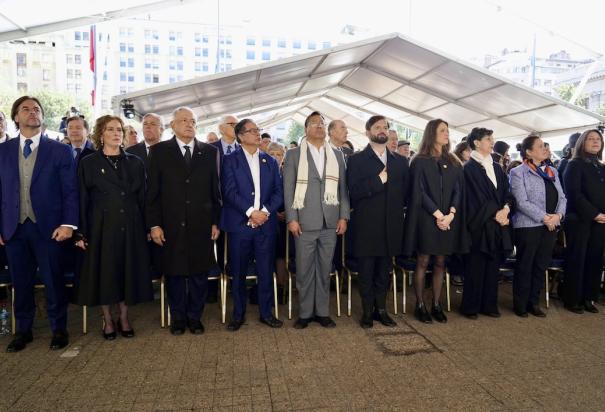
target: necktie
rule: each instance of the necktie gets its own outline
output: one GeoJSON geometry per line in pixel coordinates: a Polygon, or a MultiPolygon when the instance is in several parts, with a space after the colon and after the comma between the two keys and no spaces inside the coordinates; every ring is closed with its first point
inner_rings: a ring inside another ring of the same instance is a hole
{"type": "Polygon", "coordinates": [[[31,144],[33,143],[32,139],[26,139],[25,141],[25,145],[23,150],[23,154],[24,158],[28,158],[31,153],[32,153],[31,144]]]}
{"type": "Polygon", "coordinates": [[[226,154],[230,154],[232,152],[232,148],[231,145],[228,145],[227,151],[226,154]]]}
{"type": "Polygon", "coordinates": [[[82,149],[80,148],[76,148],[74,149],[75,153],[75,158],[78,158],[80,155],[82,151],[82,149]]]}
{"type": "Polygon", "coordinates": [[[185,152],[184,156],[185,162],[187,166],[190,166],[191,160],[192,159],[191,154],[190,148],[189,146],[185,146],[185,152]]]}

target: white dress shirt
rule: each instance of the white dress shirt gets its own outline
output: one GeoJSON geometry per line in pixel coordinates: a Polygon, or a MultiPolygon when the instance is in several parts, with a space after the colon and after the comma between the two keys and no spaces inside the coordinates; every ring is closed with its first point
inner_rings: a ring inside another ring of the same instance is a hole
{"type": "Polygon", "coordinates": [[[182,154],[184,156],[186,152],[185,146],[189,146],[191,155],[192,155],[193,158],[193,151],[195,144],[195,138],[193,139],[188,143],[187,144],[182,141],[177,137],[175,135],[177,143],[178,144],[182,154]]]}
{"type": "Polygon", "coordinates": [[[314,144],[308,144],[311,154],[317,170],[319,174],[320,178],[323,178],[323,174],[325,162],[325,150],[323,145],[318,149],[314,144]]]}
{"type": "Polygon", "coordinates": [[[254,187],[254,204],[246,210],[246,214],[249,218],[253,211],[260,210],[266,213],[269,213],[264,206],[261,210],[260,199],[261,190],[260,185],[260,151],[258,148],[254,154],[250,154],[247,150],[243,149],[247,162],[249,166],[253,181],[254,187]]]}
{"type": "Polygon", "coordinates": [[[387,165],[387,150],[386,146],[382,154],[380,154],[373,148],[372,148],[377,157],[378,157],[385,166],[387,165]]]}
{"type": "MultiPolygon", "coordinates": [[[[28,139],[32,140],[32,144],[30,146],[32,153],[39,145],[41,136],[41,133],[36,134],[28,139]]],[[[25,146],[25,140],[29,138],[27,138],[21,135],[19,135],[21,152],[22,153],[25,146]]]]}
{"type": "Polygon", "coordinates": [[[222,146],[223,152],[226,155],[228,152],[228,147],[231,147],[231,151],[228,153],[230,154],[234,152],[237,149],[238,145],[236,141],[235,140],[230,144],[226,143],[221,137],[220,141],[222,146]]]}

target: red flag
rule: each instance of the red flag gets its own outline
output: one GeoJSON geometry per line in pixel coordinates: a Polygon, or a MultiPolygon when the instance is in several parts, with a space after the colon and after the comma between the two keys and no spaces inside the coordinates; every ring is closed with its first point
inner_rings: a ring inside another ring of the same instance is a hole
{"type": "Polygon", "coordinates": [[[96,26],[92,25],[90,29],[90,37],[89,35],[90,43],[89,48],[90,58],[89,56],[90,69],[93,74],[93,81],[91,94],[92,106],[95,107],[96,87],[97,74],[96,71],[96,26]]]}

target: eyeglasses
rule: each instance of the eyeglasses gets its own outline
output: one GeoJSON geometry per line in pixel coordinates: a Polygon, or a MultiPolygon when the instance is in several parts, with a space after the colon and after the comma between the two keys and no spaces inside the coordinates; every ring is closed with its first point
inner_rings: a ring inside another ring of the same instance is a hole
{"type": "Polygon", "coordinates": [[[249,133],[260,134],[263,130],[264,129],[254,128],[253,129],[249,129],[242,132],[242,134],[249,133]]]}
{"type": "Polygon", "coordinates": [[[321,122],[319,123],[309,123],[308,127],[319,128],[325,128],[325,123],[321,122]]]}

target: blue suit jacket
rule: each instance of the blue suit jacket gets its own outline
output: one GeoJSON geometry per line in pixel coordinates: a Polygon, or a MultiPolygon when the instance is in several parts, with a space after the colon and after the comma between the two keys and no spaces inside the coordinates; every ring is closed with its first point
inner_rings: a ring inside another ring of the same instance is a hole
{"type": "MultiPolygon", "coordinates": [[[[40,139],[37,157],[32,176],[30,191],[31,200],[37,223],[42,235],[50,239],[54,230],[62,224],[78,226],[78,192],[75,165],[70,146],[54,141],[43,135],[40,139]]],[[[18,159],[21,154],[20,139],[16,138],[0,145],[0,201],[1,205],[0,220],[0,232],[5,241],[9,240],[14,234],[19,222],[20,200],[20,187],[18,159]]]]}
{"type": "MultiPolygon", "coordinates": [[[[250,168],[242,147],[231,154],[223,158],[221,176],[221,185],[223,201],[223,207],[220,222],[221,229],[227,232],[243,232],[253,230],[247,225],[248,219],[246,212],[254,203],[254,185],[250,168]]],[[[268,154],[261,151],[259,155],[260,175],[260,210],[264,207],[270,212],[269,220],[259,228],[267,235],[276,233],[278,229],[276,212],[283,206],[283,192],[282,183],[277,162],[268,154]]]]}

